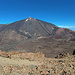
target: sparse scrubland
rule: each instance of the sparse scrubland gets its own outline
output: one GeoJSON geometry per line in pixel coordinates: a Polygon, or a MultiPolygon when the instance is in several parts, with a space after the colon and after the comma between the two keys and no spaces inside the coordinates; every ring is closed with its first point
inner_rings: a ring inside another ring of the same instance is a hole
{"type": "Polygon", "coordinates": [[[11,52],[7,52],[3,51],[0,50],[0,75],[75,75],[75,55],[72,55],[68,54],[62,57],[60,56],[62,55],[59,55],[55,58],[49,58],[45,57],[45,56],[42,52],[34,53],[27,53],[13,52],[15,51],[11,52]]]}

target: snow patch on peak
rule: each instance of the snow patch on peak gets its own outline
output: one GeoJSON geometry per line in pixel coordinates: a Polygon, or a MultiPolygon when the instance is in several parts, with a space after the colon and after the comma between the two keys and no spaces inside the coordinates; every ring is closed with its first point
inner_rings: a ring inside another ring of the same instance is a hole
{"type": "Polygon", "coordinates": [[[24,21],[28,22],[27,21],[32,19],[33,18],[29,17],[24,21]]]}
{"type": "Polygon", "coordinates": [[[24,20],[27,22],[29,19],[24,20]]]}

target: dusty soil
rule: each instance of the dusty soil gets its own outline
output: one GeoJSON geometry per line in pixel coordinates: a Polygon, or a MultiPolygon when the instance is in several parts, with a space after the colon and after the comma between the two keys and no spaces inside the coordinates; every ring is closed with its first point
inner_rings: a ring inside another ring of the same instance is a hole
{"type": "Polygon", "coordinates": [[[6,52],[0,51],[0,75],[75,75],[75,55],[70,55],[68,54],[64,57],[58,58],[60,57],[54,58],[48,58],[44,57],[44,54],[40,52],[38,53],[25,53],[11,52],[6,52]],[[3,56],[2,53],[5,53],[3,56]],[[7,53],[7,57],[6,55],[7,53]]]}

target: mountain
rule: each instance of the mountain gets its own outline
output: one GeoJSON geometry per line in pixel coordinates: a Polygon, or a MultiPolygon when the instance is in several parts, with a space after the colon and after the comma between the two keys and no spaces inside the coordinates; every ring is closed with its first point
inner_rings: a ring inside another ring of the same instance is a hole
{"type": "MultiPolygon", "coordinates": [[[[60,40],[61,44],[58,44],[61,45],[63,41],[63,39],[67,40],[71,40],[69,41],[73,40],[74,42],[75,36],[75,31],[70,30],[65,28],[60,28],[53,24],[49,23],[36,19],[29,17],[28,18],[23,20],[8,24],[3,24],[5,25],[0,24],[0,49],[3,50],[8,51],[15,50],[22,51],[20,52],[26,51],[27,53],[27,51],[31,52],[29,51],[35,52],[40,51],[41,53],[41,51],[47,54],[49,54],[48,57],[52,56],[50,55],[52,51],[55,51],[57,47],[54,49],[53,48],[53,43],[57,42],[56,40],[58,39],[62,39],[60,40]],[[52,49],[51,51],[50,49],[51,47],[48,45],[51,45],[52,43],[52,49]],[[44,49],[46,50],[41,50],[44,49]]],[[[59,48],[57,52],[54,53],[57,54],[58,54],[60,49],[59,48]]],[[[62,52],[61,50],[62,53],[64,49],[67,49],[65,48],[64,47],[64,46],[60,46],[63,47],[62,52]]],[[[70,51],[71,54],[73,52],[74,48],[73,46],[72,52],[70,51]]],[[[68,42],[64,42],[65,46],[66,44],[68,42]]],[[[70,44],[68,46],[70,47],[71,43],[70,41],[70,44]]],[[[66,52],[69,50],[64,51],[66,52]]],[[[59,43],[55,43],[57,44],[59,43]]],[[[59,46],[57,45],[55,45],[57,46],[59,46]]],[[[68,48],[70,49],[72,48],[68,48]]]]}
{"type": "MultiPolygon", "coordinates": [[[[28,38],[34,38],[42,36],[46,36],[53,35],[58,28],[58,27],[50,23],[45,22],[40,20],[29,17],[30,18],[28,18],[24,20],[19,21],[6,25],[3,26],[0,30],[1,33],[6,30],[8,32],[14,31],[15,33],[19,34],[28,38]]],[[[8,38],[10,39],[9,35],[8,38]]],[[[4,33],[3,35],[5,35],[4,33]]],[[[5,33],[6,33],[6,32],[5,31],[5,33]]],[[[13,36],[12,35],[12,37],[13,37],[13,36]]]]}

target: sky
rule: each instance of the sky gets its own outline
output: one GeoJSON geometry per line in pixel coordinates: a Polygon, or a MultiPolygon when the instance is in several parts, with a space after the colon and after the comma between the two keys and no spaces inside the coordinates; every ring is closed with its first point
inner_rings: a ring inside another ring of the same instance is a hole
{"type": "Polygon", "coordinates": [[[68,28],[75,31],[75,0],[0,0],[0,24],[6,24],[10,23],[24,19],[28,18],[29,17],[35,18],[38,19],[51,23],[55,24],[55,25],[60,27],[63,28],[68,28]]]}

